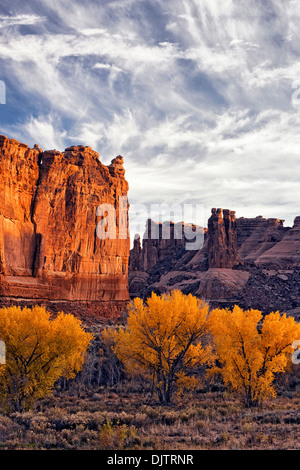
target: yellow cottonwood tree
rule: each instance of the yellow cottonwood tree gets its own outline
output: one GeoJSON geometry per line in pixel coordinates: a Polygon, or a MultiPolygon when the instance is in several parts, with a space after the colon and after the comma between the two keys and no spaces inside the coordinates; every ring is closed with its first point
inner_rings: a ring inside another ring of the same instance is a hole
{"type": "Polygon", "coordinates": [[[177,385],[187,388],[195,382],[189,374],[199,365],[209,361],[211,349],[203,346],[201,340],[207,331],[207,325],[208,307],[199,300],[191,295],[185,295],[180,291],[175,290],[170,293],[159,296],[153,293],[144,304],[142,299],[136,298],[130,306],[127,327],[118,330],[106,329],[103,333],[102,338],[105,343],[113,340],[113,349],[117,357],[124,365],[128,374],[139,374],[152,381],[158,394],[159,399],[162,403],[169,402],[177,385]]]}
{"type": "Polygon", "coordinates": [[[260,311],[251,309],[245,311],[236,305],[232,311],[225,309],[214,309],[209,316],[209,328],[213,336],[219,365],[212,368],[209,373],[222,375],[224,383],[242,395],[248,407],[257,405],[265,398],[277,396],[273,383],[277,373],[286,371],[291,361],[292,343],[300,338],[300,325],[292,318],[278,312],[272,312],[264,317],[260,311]]]}
{"type": "Polygon", "coordinates": [[[30,408],[35,401],[51,392],[56,380],[61,377],[72,378],[81,370],[84,360],[85,353],[93,335],[84,331],[79,320],[72,315],[59,313],[55,319],[50,320],[50,313],[46,311],[44,307],[23,308],[15,307],[0,308],[0,339],[5,343],[6,351],[6,363],[0,366],[0,400],[3,406],[10,410],[22,411],[30,408]]]}

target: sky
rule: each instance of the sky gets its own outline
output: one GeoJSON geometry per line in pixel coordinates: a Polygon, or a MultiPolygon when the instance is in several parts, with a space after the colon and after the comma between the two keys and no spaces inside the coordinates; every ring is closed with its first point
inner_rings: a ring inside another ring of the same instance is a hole
{"type": "Polygon", "coordinates": [[[203,220],[184,220],[206,226],[212,206],[235,210],[237,217],[254,217],[259,215],[285,219],[285,226],[291,226],[295,216],[300,215],[300,157],[300,2],[292,0],[63,0],[0,0],[0,79],[6,90],[6,104],[0,104],[0,133],[32,146],[37,143],[41,148],[62,150],[71,145],[88,145],[98,152],[103,163],[108,164],[117,154],[124,157],[132,212],[140,204],[203,206],[203,220]]]}

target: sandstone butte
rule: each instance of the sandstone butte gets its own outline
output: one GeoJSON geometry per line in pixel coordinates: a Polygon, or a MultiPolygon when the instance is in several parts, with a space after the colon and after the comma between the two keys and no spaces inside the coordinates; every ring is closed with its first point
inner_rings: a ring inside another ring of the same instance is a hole
{"type": "MultiPolygon", "coordinates": [[[[128,285],[128,264],[130,244],[128,229],[126,236],[119,237],[119,196],[127,197],[128,185],[124,175],[123,157],[117,156],[108,167],[99,161],[99,154],[87,146],[73,146],[61,152],[55,150],[43,151],[36,144],[33,149],[15,140],[0,135],[0,305],[17,304],[24,305],[42,303],[53,311],[62,310],[89,316],[116,316],[122,312],[129,298],[128,285]],[[97,217],[97,207],[102,204],[111,204],[115,207],[117,216],[117,239],[100,239],[96,233],[96,227],[101,218],[97,217]]],[[[128,204],[126,214],[128,228],[128,204]]]]}

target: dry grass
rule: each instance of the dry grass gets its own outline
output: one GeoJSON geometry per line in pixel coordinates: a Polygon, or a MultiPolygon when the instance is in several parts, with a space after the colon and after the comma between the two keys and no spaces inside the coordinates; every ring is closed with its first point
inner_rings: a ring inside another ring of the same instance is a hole
{"type": "Polygon", "coordinates": [[[280,395],[274,400],[267,402],[261,408],[246,409],[236,397],[223,390],[208,391],[178,398],[174,404],[165,407],[155,403],[147,403],[146,397],[129,384],[121,386],[118,390],[101,387],[97,391],[85,393],[57,391],[53,397],[42,400],[33,411],[25,413],[13,413],[9,417],[0,415],[0,449],[100,449],[104,447],[100,435],[104,424],[108,421],[112,422],[111,437],[112,447],[117,448],[161,450],[204,449],[214,450],[237,449],[300,449],[298,430],[300,422],[300,391],[282,390],[280,395]],[[121,425],[123,434],[131,438],[116,439],[120,434],[121,425]]]}
{"type": "Polygon", "coordinates": [[[58,383],[52,397],[45,398],[37,403],[32,411],[24,413],[13,413],[8,416],[0,413],[0,450],[31,449],[76,449],[87,450],[110,449],[181,450],[251,450],[300,449],[299,435],[300,413],[300,366],[293,366],[291,372],[280,377],[276,385],[278,392],[277,398],[264,403],[261,408],[247,409],[237,397],[225,390],[221,383],[207,383],[202,381],[202,388],[192,394],[177,398],[173,404],[163,407],[151,399],[144,383],[124,382],[117,363],[105,362],[99,366],[97,356],[92,352],[84,372],[68,384],[63,381],[58,383]],[[114,386],[106,385],[117,379],[114,386]]]}

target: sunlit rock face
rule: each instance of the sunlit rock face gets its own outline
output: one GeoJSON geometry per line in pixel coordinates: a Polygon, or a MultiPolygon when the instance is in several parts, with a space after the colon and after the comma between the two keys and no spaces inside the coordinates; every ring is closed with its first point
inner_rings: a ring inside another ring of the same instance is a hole
{"type": "Polygon", "coordinates": [[[128,286],[128,264],[130,244],[128,225],[128,207],[127,198],[128,186],[123,165],[123,157],[117,156],[108,167],[99,161],[99,155],[89,147],[73,146],[61,152],[55,150],[43,151],[36,145],[32,150],[26,145],[0,135],[0,294],[6,298],[53,301],[65,301],[91,303],[93,309],[102,312],[109,304],[109,313],[113,312],[113,303],[125,302],[129,299],[128,286]],[[97,226],[108,214],[103,211],[96,211],[105,204],[114,210],[115,236],[110,238],[98,237],[97,226]]]}

